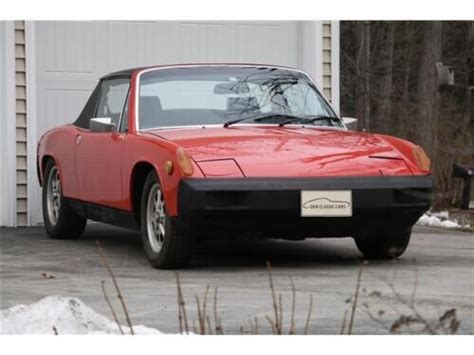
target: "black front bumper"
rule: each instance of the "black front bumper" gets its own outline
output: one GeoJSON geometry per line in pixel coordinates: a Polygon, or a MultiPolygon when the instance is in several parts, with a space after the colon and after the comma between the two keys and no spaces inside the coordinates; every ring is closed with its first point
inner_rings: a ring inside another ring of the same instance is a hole
{"type": "Polygon", "coordinates": [[[345,236],[359,234],[368,230],[405,229],[411,227],[423,213],[430,208],[432,199],[432,181],[430,176],[384,176],[362,177],[308,178],[243,178],[221,179],[184,179],[180,182],[178,196],[178,218],[204,236],[223,234],[227,236],[247,234],[254,236],[295,238],[345,236]],[[302,190],[352,190],[353,217],[300,217],[300,194],[302,190]]]}

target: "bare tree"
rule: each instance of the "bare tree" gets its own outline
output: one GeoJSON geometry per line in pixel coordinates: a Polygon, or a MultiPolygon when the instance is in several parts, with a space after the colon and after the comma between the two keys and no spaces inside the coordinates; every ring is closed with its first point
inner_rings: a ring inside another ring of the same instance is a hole
{"type": "Polygon", "coordinates": [[[418,137],[418,141],[430,155],[433,162],[436,162],[436,149],[438,146],[438,120],[439,98],[436,63],[441,61],[441,38],[442,22],[438,21],[424,22],[419,28],[421,36],[421,48],[420,53],[421,63],[419,71],[417,98],[418,106],[417,119],[419,128],[417,131],[418,137]]]}
{"type": "Polygon", "coordinates": [[[373,126],[376,131],[385,133],[389,133],[391,126],[391,105],[393,85],[393,78],[392,74],[393,66],[394,44],[394,32],[395,24],[392,22],[385,22],[381,31],[383,39],[380,48],[377,62],[377,66],[379,77],[376,93],[376,105],[374,105],[373,126]]]}

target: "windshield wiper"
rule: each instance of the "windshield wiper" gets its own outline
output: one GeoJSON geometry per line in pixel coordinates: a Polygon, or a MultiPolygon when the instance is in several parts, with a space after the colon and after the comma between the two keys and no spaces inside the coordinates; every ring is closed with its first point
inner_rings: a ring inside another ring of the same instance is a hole
{"type": "Polygon", "coordinates": [[[285,121],[280,123],[279,126],[282,127],[287,124],[294,123],[292,122],[298,121],[303,123],[303,124],[307,123],[311,123],[322,120],[329,120],[339,122],[340,120],[338,117],[326,115],[314,115],[314,116],[294,117],[285,121]]]}
{"type": "MultiPolygon", "coordinates": [[[[246,120],[254,120],[255,122],[259,122],[267,120],[280,119],[285,119],[293,121],[294,120],[301,120],[301,118],[299,117],[287,114],[277,114],[273,113],[273,114],[269,113],[271,114],[266,114],[250,116],[240,118],[236,119],[230,120],[224,123],[224,127],[226,128],[233,124],[246,120]]],[[[288,121],[283,121],[286,122],[288,121]]]]}

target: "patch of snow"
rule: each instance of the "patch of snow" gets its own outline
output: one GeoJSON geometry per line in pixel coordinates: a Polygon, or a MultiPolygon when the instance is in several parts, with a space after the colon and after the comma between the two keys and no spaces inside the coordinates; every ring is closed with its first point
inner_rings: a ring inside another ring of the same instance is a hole
{"type": "Polygon", "coordinates": [[[417,225],[434,227],[449,228],[458,228],[462,227],[457,223],[449,220],[441,220],[441,219],[437,217],[432,215],[432,216],[424,214],[419,220],[418,219],[417,225]]]}
{"type": "MultiPolygon", "coordinates": [[[[54,334],[54,327],[59,334],[120,334],[119,328],[115,322],[108,319],[90,308],[77,298],[57,296],[48,296],[35,303],[27,305],[17,305],[0,312],[0,334],[54,334]]],[[[133,325],[134,334],[163,334],[156,329],[147,327],[142,325],[133,325]]],[[[130,329],[122,324],[122,328],[125,334],[130,334],[130,329]]]]}
{"type": "Polygon", "coordinates": [[[443,228],[469,228],[469,225],[463,225],[459,224],[457,220],[449,220],[449,214],[446,210],[442,212],[435,212],[437,213],[429,212],[426,213],[418,220],[417,225],[421,226],[425,226],[443,228]]]}
{"type": "Polygon", "coordinates": [[[434,216],[440,219],[441,220],[448,220],[449,218],[449,212],[447,211],[439,211],[437,212],[429,212],[430,217],[431,216],[434,216]]]}

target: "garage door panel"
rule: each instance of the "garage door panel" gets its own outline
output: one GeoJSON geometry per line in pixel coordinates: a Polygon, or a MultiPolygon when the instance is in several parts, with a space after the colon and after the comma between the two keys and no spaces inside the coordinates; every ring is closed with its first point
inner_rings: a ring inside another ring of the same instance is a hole
{"type": "Polygon", "coordinates": [[[291,23],[284,24],[272,23],[246,23],[237,25],[237,60],[260,63],[266,63],[293,66],[297,64],[297,50],[296,26],[291,23]]]}
{"type": "Polygon", "coordinates": [[[104,71],[113,71],[135,66],[142,66],[151,64],[156,53],[155,48],[160,39],[153,36],[153,29],[154,25],[149,23],[138,23],[138,24],[119,22],[112,22],[107,25],[109,31],[106,46],[107,50],[106,57],[109,59],[104,68],[104,71]]]}
{"type": "Polygon", "coordinates": [[[80,74],[81,75],[73,74],[64,74],[54,73],[56,74],[42,75],[37,75],[37,79],[38,83],[37,90],[40,89],[44,90],[51,89],[61,90],[62,89],[68,90],[69,89],[78,89],[85,90],[93,88],[97,83],[100,74],[93,73],[88,75],[80,74]]]}
{"type": "Polygon", "coordinates": [[[91,22],[46,21],[36,23],[36,53],[37,103],[38,109],[37,126],[38,136],[55,124],[67,123],[74,120],[100,76],[112,71],[130,67],[147,65],[198,62],[263,62],[294,66],[298,64],[297,37],[298,24],[294,22],[176,22],[91,21],[91,22]]]}
{"type": "Polygon", "coordinates": [[[38,139],[43,133],[52,128],[61,125],[73,122],[77,117],[82,109],[84,103],[90,95],[91,90],[77,90],[79,89],[70,90],[60,89],[62,90],[49,89],[44,91],[43,98],[43,112],[42,116],[48,118],[42,126],[42,132],[38,132],[38,139]]]}
{"type": "Polygon", "coordinates": [[[57,22],[51,21],[40,24],[37,34],[38,39],[48,39],[43,41],[37,41],[45,47],[38,49],[38,68],[47,73],[93,73],[95,65],[94,60],[96,56],[94,50],[94,28],[93,23],[66,21],[57,22]]]}
{"type": "Polygon", "coordinates": [[[53,127],[73,122],[78,116],[96,83],[96,79],[93,80],[89,79],[76,80],[64,78],[61,80],[47,80],[40,82],[37,88],[37,93],[36,136],[38,138],[48,130],[53,127]]]}
{"type": "Polygon", "coordinates": [[[210,24],[194,23],[184,23],[180,25],[180,46],[179,50],[181,63],[198,62],[224,62],[230,60],[229,51],[222,50],[225,48],[230,46],[226,45],[226,39],[229,38],[230,30],[229,25],[214,23],[210,24]]]}

